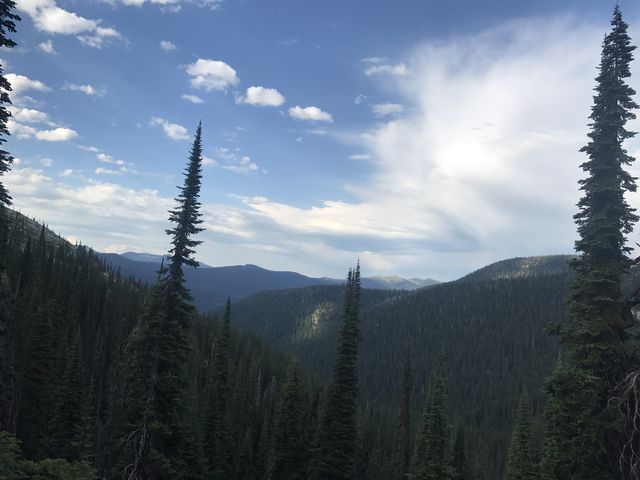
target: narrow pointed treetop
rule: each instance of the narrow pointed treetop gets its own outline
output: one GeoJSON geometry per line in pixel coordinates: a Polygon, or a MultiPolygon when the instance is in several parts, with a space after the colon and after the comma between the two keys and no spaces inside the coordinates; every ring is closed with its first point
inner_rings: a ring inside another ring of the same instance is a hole
{"type": "Polygon", "coordinates": [[[168,279],[180,283],[184,282],[183,266],[198,267],[198,263],[193,257],[195,247],[201,243],[191,237],[204,230],[197,225],[202,224],[200,209],[199,195],[201,186],[202,153],[201,124],[199,124],[196,130],[193,144],[190,153],[189,162],[184,173],[185,178],[183,186],[179,188],[180,192],[176,199],[177,207],[170,211],[169,219],[175,226],[165,232],[171,236],[172,247],[169,253],[168,279]]]}

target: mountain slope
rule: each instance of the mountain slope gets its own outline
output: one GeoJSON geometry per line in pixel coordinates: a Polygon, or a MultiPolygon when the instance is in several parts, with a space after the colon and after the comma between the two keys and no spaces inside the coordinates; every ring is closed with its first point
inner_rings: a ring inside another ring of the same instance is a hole
{"type": "MultiPolygon", "coordinates": [[[[195,304],[202,312],[217,308],[225,302],[227,298],[238,300],[260,291],[269,290],[296,288],[320,285],[335,285],[342,284],[343,280],[307,277],[298,273],[286,271],[271,271],[255,265],[247,265],[216,267],[202,266],[197,269],[186,268],[187,284],[193,296],[195,304]]],[[[128,252],[122,255],[103,253],[98,255],[115,269],[119,269],[122,274],[134,277],[148,283],[155,281],[163,256],[141,253],[128,252]]],[[[399,277],[372,277],[363,279],[362,283],[364,288],[410,290],[439,283],[431,279],[403,279],[399,277]]]]}
{"type": "Polygon", "coordinates": [[[568,261],[573,257],[570,255],[551,255],[547,256],[517,257],[496,262],[479,269],[461,278],[459,281],[472,281],[494,279],[506,279],[524,277],[545,274],[566,273],[569,268],[568,261]]]}
{"type": "MultiPolygon", "coordinates": [[[[380,409],[382,423],[390,427],[395,420],[400,390],[400,381],[404,347],[408,340],[411,346],[414,375],[412,396],[413,418],[418,418],[424,400],[432,365],[441,351],[445,354],[448,380],[448,395],[451,414],[480,433],[497,464],[501,466],[521,388],[525,384],[539,415],[543,397],[542,386],[557,356],[557,346],[545,330],[550,323],[562,321],[564,313],[564,298],[569,279],[567,272],[542,274],[526,274],[506,278],[457,281],[408,292],[399,292],[364,290],[362,302],[362,337],[360,363],[360,384],[367,408],[380,409]]],[[[308,369],[327,377],[331,372],[336,339],[342,312],[342,288],[333,286],[259,293],[234,304],[234,323],[236,328],[255,334],[284,352],[296,354],[308,369]]]]}

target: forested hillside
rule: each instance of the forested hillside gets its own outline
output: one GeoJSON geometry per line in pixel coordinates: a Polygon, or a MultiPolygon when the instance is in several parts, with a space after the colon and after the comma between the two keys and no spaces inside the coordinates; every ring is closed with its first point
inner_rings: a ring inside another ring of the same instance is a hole
{"type": "MultiPolygon", "coordinates": [[[[91,469],[101,476],[122,478],[113,468],[115,446],[118,442],[120,392],[127,341],[148,301],[148,292],[139,282],[120,277],[87,248],[72,246],[42,226],[34,232],[34,223],[16,214],[9,225],[6,257],[9,261],[2,292],[3,317],[0,341],[2,366],[10,365],[10,375],[2,378],[2,430],[15,431],[25,459],[41,462],[18,461],[10,455],[14,445],[8,437],[0,437],[0,478],[17,479],[25,472],[60,472],[52,479],[92,478],[91,469]],[[47,459],[56,458],[75,463],[67,464],[47,459]]],[[[228,402],[229,439],[230,466],[240,479],[244,472],[266,468],[269,447],[262,428],[271,428],[276,419],[275,412],[287,374],[287,359],[265,347],[252,336],[231,331],[229,347],[228,402]]],[[[203,449],[208,412],[207,393],[211,387],[214,358],[219,350],[214,339],[222,337],[221,322],[210,316],[201,316],[193,324],[193,340],[189,357],[189,383],[193,393],[194,448],[203,449]]],[[[312,395],[315,389],[300,383],[301,394],[312,395]]],[[[314,403],[311,397],[308,416],[310,422],[314,403]]]]}
{"type": "MultiPolygon", "coordinates": [[[[542,383],[551,371],[558,353],[557,346],[545,331],[551,324],[562,320],[569,275],[565,273],[521,275],[510,278],[450,282],[405,294],[364,290],[362,298],[362,352],[359,364],[364,405],[379,409],[381,423],[388,429],[393,422],[400,400],[404,348],[408,341],[411,347],[414,376],[412,399],[416,415],[423,402],[432,368],[439,354],[444,353],[451,415],[484,436],[496,464],[501,464],[513,423],[521,387],[529,389],[536,414],[541,414],[543,399],[542,383]]],[[[312,287],[303,289],[260,293],[238,303],[235,309],[235,320],[237,327],[257,335],[277,348],[297,355],[308,368],[327,376],[331,367],[330,351],[336,339],[341,311],[341,289],[334,287],[312,287]]]]}

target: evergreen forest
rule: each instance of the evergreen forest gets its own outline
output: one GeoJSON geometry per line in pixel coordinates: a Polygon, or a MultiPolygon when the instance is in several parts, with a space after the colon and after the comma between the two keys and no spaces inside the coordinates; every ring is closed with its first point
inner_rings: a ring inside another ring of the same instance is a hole
{"type": "MultiPolygon", "coordinates": [[[[640,336],[637,306],[640,302],[640,270],[628,238],[639,218],[624,196],[637,190],[636,178],[629,172],[634,160],[623,144],[636,133],[626,128],[638,109],[629,81],[635,49],[620,8],[616,6],[603,42],[581,165],[580,198],[574,218],[578,234],[574,254],[507,259],[487,266],[457,280],[410,290],[364,288],[359,259],[345,266],[345,282],[256,291],[253,285],[240,300],[210,298],[194,285],[204,225],[200,193],[208,178],[203,172],[206,125],[194,122],[189,148],[178,164],[185,164],[164,233],[169,248],[153,275],[123,271],[115,260],[79,242],[74,244],[14,208],[11,192],[0,182],[0,480],[636,480],[640,479],[640,336]]],[[[13,88],[0,67],[0,180],[10,172],[14,158],[6,148],[13,88]]],[[[13,0],[0,0],[0,45],[8,50],[20,46],[20,20],[13,0]]]]}

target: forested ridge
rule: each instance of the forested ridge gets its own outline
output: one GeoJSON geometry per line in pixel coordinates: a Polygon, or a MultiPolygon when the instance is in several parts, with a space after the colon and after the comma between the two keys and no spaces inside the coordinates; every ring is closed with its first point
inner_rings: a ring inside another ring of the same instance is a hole
{"type": "MultiPolygon", "coordinates": [[[[150,282],[123,276],[87,246],[74,245],[11,209],[12,195],[0,182],[0,480],[204,480],[496,480],[640,480],[640,354],[637,312],[640,301],[640,259],[634,259],[627,239],[639,218],[624,196],[637,190],[636,179],[626,170],[634,161],[622,144],[636,134],[625,127],[639,109],[628,81],[634,48],[618,5],[604,40],[591,113],[578,203],[576,255],[509,259],[486,267],[458,280],[410,292],[363,289],[360,261],[348,269],[344,285],[264,291],[207,315],[197,310],[186,278],[188,269],[197,269],[202,240],[203,126],[198,122],[167,224],[168,251],[150,282]]],[[[13,0],[0,0],[0,46],[13,49],[18,18],[13,0]]],[[[0,145],[7,141],[11,87],[0,67],[0,145]]],[[[9,171],[14,160],[10,153],[0,148],[0,177],[9,171]]]]}

